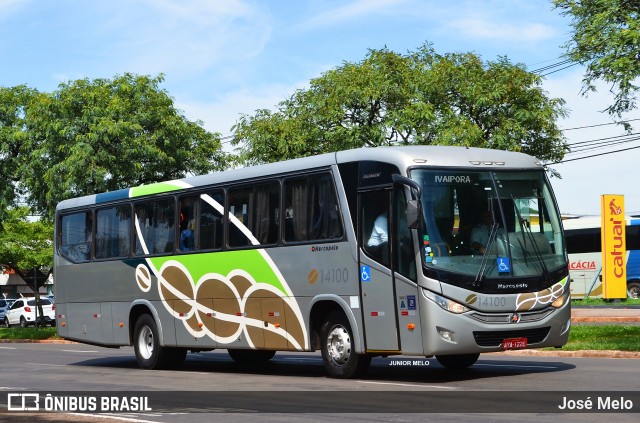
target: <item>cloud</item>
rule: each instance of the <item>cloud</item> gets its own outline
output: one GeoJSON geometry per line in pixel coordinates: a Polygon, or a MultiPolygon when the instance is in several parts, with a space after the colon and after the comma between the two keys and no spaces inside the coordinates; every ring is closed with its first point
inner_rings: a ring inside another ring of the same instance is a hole
{"type": "Polygon", "coordinates": [[[388,11],[399,4],[408,0],[357,0],[339,7],[320,13],[302,22],[295,26],[295,30],[310,30],[332,25],[343,23],[346,21],[352,21],[363,16],[388,11]]]}
{"type": "Polygon", "coordinates": [[[450,26],[457,31],[469,37],[496,40],[503,40],[527,42],[535,42],[553,38],[558,35],[556,29],[546,24],[532,22],[521,25],[500,23],[500,20],[495,20],[491,17],[475,17],[455,20],[451,22],[450,26]]]}
{"type": "Polygon", "coordinates": [[[100,52],[112,60],[105,60],[104,56],[95,59],[115,63],[126,63],[128,71],[155,74],[161,72],[179,75],[183,78],[207,71],[217,64],[235,60],[245,60],[261,53],[271,36],[270,16],[265,7],[241,0],[212,1],[204,0],[145,0],[141,2],[128,2],[120,0],[109,4],[104,11],[107,19],[94,33],[110,34],[112,38],[111,47],[100,52]]]}
{"type": "Polygon", "coordinates": [[[225,136],[231,135],[231,128],[238,120],[241,114],[252,115],[259,109],[269,109],[275,111],[279,103],[292,95],[298,89],[303,88],[307,81],[294,85],[284,85],[276,84],[254,88],[243,88],[223,95],[210,101],[198,101],[182,98],[176,98],[176,107],[184,112],[186,117],[191,121],[200,120],[204,122],[203,127],[211,132],[217,132],[225,136]]]}
{"type": "Polygon", "coordinates": [[[21,0],[2,0],[0,3],[0,19],[5,18],[10,16],[22,7],[26,6],[29,1],[21,0]]]}

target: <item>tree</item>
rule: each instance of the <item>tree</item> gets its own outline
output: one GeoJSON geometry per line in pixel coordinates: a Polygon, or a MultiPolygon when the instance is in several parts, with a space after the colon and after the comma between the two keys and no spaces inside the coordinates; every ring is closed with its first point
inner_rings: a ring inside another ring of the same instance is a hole
{"type": "Polygon", "coordinates": [[[22,184],[28,195],[28,202],[40,213],[51,218],[58,201],[68,198],[183,177],[190,173],[199,174],[225,168],[227,157],[221,148],[220,135],[207,132],[199,122],[189,122],[173,104],[173,100],[165,90],[159,88],[163,75],[154,78],[127,73],[110,79],[82,79],[61,84],[55,93],[34,95],[26,110],[26,127],[29,143],[29,156],[22,170],[22,184]]]}
{"type": "Polygon", "coordinates": [[[12,88],[0,87],[0,229],[4,211],[15,203],[18,194],[16,190],[20,178],[22,163],[27,145],[27,137],[25,117],[25,107],[38,92],[21,85],[12,88]]]}
{"type": "Polygon", "coordinates": [[[233,128],[235,132],[233,144],[238,146],[239,161],[244,164],[268,162],[364,146],[431,144],[478,146],[519,151],[535,155],[544,160],[560,160],[567,150],[565,139],[554,122],[565,115],[564,100],[549,99],[541,88],[541,78],[526,71],[523,65],[513,65],[505,58],[485,63],[474,53],[438,55],[428,43],[416,51],[403,55],[384,49],[370,50],[364,60],[358,63],[347,62],[311,81],[309,88],[296,91],[290,98],[278,104],[278,111],[258,110],[254,116],[243,115],[233,128]]]}
{"type": "Polygon", "coordinates": [[[594,81],[601,80],[611,85],[610,91],[614,94],[614,103],[605,109],[611,116],[620,117],[624,113],[636,108],[636,94],[639,88],[634,82],[640,75],[640,2],[634,0],[553,0],[555,7],[561,10],[562,15],[571,17],[572,37],[565,45],[566,55],[570,60],[586,65],[582,91],[583,95],[596,90],[594,81]]]}
{"type": "Polygon", "coordinates": [[[24,206],[6,210],[3,231],[0,231],[0,266],[13,268],[18,270],[45,267],[50,268],[53,264],[53,247],[52,243],[53,227],[51,223],[44,220],[33,221],[29,219],[30,208],[24,206]]]}

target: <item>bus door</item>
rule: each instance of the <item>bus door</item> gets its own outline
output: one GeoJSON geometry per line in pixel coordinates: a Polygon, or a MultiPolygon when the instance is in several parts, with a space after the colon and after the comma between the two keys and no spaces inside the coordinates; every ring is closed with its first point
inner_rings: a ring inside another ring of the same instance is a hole
{"type": "Polygon", "coordinates": [[[399,352],[398,324],[397,319],[394,282],[394,273],[392,269],[392,247],[394,232],[391,205],[393,189],[365,190],[359,193],[359,222],[358,226],[359,252],[360,293],[364,325],[365,339],[365,347],[368,352],[399,352]]]}

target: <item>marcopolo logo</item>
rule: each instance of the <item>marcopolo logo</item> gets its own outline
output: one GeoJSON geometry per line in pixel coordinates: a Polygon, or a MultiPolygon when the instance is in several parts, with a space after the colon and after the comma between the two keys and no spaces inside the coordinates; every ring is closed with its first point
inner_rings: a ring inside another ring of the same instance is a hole
{"type": "Polygon", "coordinates": [[[310,248],[312,252],[324,252],[337,251],[338,249],[338,245],[314,245],[310,248]]]}

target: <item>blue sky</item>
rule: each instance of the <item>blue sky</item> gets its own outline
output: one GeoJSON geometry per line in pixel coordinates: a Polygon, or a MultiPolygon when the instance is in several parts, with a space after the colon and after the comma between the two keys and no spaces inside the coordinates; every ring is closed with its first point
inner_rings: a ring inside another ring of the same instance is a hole
{"type": "MultiPolygon", "coordinates": [[[[346,61],[357,62],[364,58],[368,49],[386,47],[400,53],[416,49],[425,42],[431,42],[439,53],[473,51],[487,61],[504,56],[533,70],[559,61],[570,30],[568,20],[555,11],[548,0],[254,0],[0,0],[0,86],[12,86],[22,84],[44,91],[54,91],[61,82],[82,78],[109,78],[125,72],[154,75],[165,73],[164,86],[188,119],[203,121],[205,129],[227,135],[240,114],[251,114],[258,108],[272,108],[314,78],[346,61]]],[[[552,179],[562,213],[598,213],[600,193],[625,194],[627,211],[640,211],[640,192],[635,181],[639,176],[640,149],[556,165],[563,179],[552,179]]],[[[583,68],[576,66],[546,76],[543,86],[550,96],[564,98],[572,114],[559,124],[563,129],[611,122],[608,116],[600,112],[611,101],[605,86],[587,98],[579,96],[583,68]]],[[[623,130],[613,124],[565,132],[570,143],[623,134],[623,130]]],[[[614,147],[610,150],[640,145],[636,142],[614,147]]],[[[624,117],[628,119],[640,119],[640,111],[624,117]]]]}

